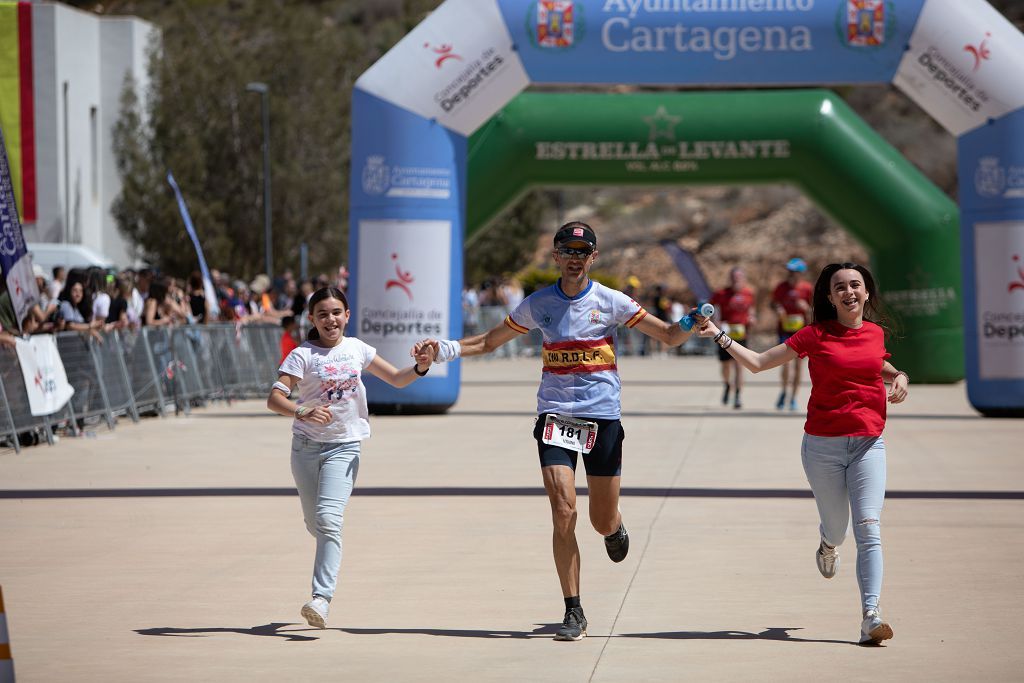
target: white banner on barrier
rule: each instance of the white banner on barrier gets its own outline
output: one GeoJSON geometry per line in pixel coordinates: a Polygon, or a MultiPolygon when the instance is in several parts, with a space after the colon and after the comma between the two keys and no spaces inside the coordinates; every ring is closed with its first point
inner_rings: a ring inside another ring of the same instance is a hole
{"type": "Polygon", "coordinates": [[[519,57],[512,49],[513,41],[495,0],[448,0],[408,34],[358,79],[357,87],[386,101],[438,122],[450,129],[467,136],[471,134],[518,93],[527,87],[529,80],[519,57]]]}
{"type": "Polygon", "coordinates": [[[990,118],[997,118],[1024,105],[1024,88],[1020,87],[1024,66],[1024,36],[1004,17],[984,0],[926,0],[893,82],[951,133],[958,136],[983,124],[990,118]]]}
{"type": "Polygon", "coordinates": [[[1004,221],[989,223],[974,223],[975,247],[975,273],[977,293],[979,376],[984,379],[1024,379],[1024,221],[1004,221]]]}
{"type": "Polygon", "coordinates": [[[34,416],[49,415],[61,409],[74,394],[74,389],[68,382],[62,360],[59,354],[55,339],[52,335],[34,335],[26,339],[18,338],[16,349],[29,400],[30,413],[34,416]]]}
{"type": "MultiPolygon", "coordinates": [[[[412,363],[409,351],[414,343],[425,338],[443,338],[448,336],[450,313],[449,303],[452,223],[444,220],[364,220],[359,223],[358,272],[358,329],[349,332],[375,348],[382,357],[401,369],[412,363]]],[[[447,377],[447,364],[437,364],[429,371],[432,377],[447,377]]]]}

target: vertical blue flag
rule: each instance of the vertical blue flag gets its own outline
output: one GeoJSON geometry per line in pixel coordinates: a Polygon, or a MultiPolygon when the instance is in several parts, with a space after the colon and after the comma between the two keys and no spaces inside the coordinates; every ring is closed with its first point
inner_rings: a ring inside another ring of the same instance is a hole
{"type": "Polygon", "coordinates": [[[170,171],[166,177],[175,194],[179,209],[188,234],[193,243],[196,250],[204,285],[204,291],[207,309],[207,320],[216,319],[218,315],[217,298],[210,273],[205,260],[204,255],[188,211],[180,190],[170,171]]]}
{"type": "Polygon", "coordinates": [[[2,130],[0,130],[0,269],[6,281],[7,287],[20,329],[22,322],[32,307],[39,302],[39,294],[32,268],[31,256],[27,252],[14,195],[13,186],[2,130]]]}
{"type": "Polygon", "coordinates": [[[690,289],[694,294],[699,302],[709,302],[712,295],[712,291],[692,253],[682,248],[672,240],[663,240],[659,243],[669,254],[675,266],[687,281],[690,289]]]}

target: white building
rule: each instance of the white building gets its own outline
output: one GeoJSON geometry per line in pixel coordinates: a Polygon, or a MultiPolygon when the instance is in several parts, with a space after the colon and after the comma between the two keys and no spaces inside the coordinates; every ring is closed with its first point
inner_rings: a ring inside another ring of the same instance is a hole
{"type": "Polygon", "coordinates": [[[114,128],[119,116],[122,90],[128,74],[133,78],[141,101],[148,88],[147,56],[151,41],[158,36],[153,25],[137,18],[93,15],[61,4],[33,2],[31,10],[37,205],[37,220],[23,225],[27,242],[65,242],[85,245],[123,268],[135,261],[132,245],[119,233],[110,211],[121,186],[112,149],[114,128]]]}

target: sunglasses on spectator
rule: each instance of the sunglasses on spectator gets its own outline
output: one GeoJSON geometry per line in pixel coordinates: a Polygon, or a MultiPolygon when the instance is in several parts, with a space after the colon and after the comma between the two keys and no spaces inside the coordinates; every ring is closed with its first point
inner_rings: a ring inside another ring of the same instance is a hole
{"type": "Polygon", "coordinates": [[[582,248],[561,247],[557,249],[557,253],[563,257],[572,258],[580,258],[584,259],[593,254],[593,249],[582,248]]]}

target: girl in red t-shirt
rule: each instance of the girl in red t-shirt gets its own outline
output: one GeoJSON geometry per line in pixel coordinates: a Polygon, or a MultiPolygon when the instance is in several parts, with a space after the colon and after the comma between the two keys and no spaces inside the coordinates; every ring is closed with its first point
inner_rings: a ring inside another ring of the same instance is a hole
{"type": "Polygon", "coordinates": [[[881,618],[877,607],[882,580],[882,553],[880,535],[880,516],[885,494],[885,445],[882,436],[886,414],[886,403],[901,403],[907,396],[908,375],[890,365],[884,345],[884,329],[871,319],[878,319],[876,282],[865,267],[851,263],[826,265],[815,283],[812,308],[813,322],[765,353],[756,353],[733,341],[708,320],[699,330],[701,336],[711,337],[742,366],[755,373],[774,368],[793,359],[807,357],[812,385],[802,449],[802,462],[818,508],[821,539],[815,554],[817,568],[825,578],[833,578],[839,565],[837,546],[843,542],[852,510],[857,551],[857,574],[862,602],[861,644],[876,644],[893,636],[892,627],[881,618]],[[892,385],[887,394],[884,384],[887,380],[892,385]]]}

